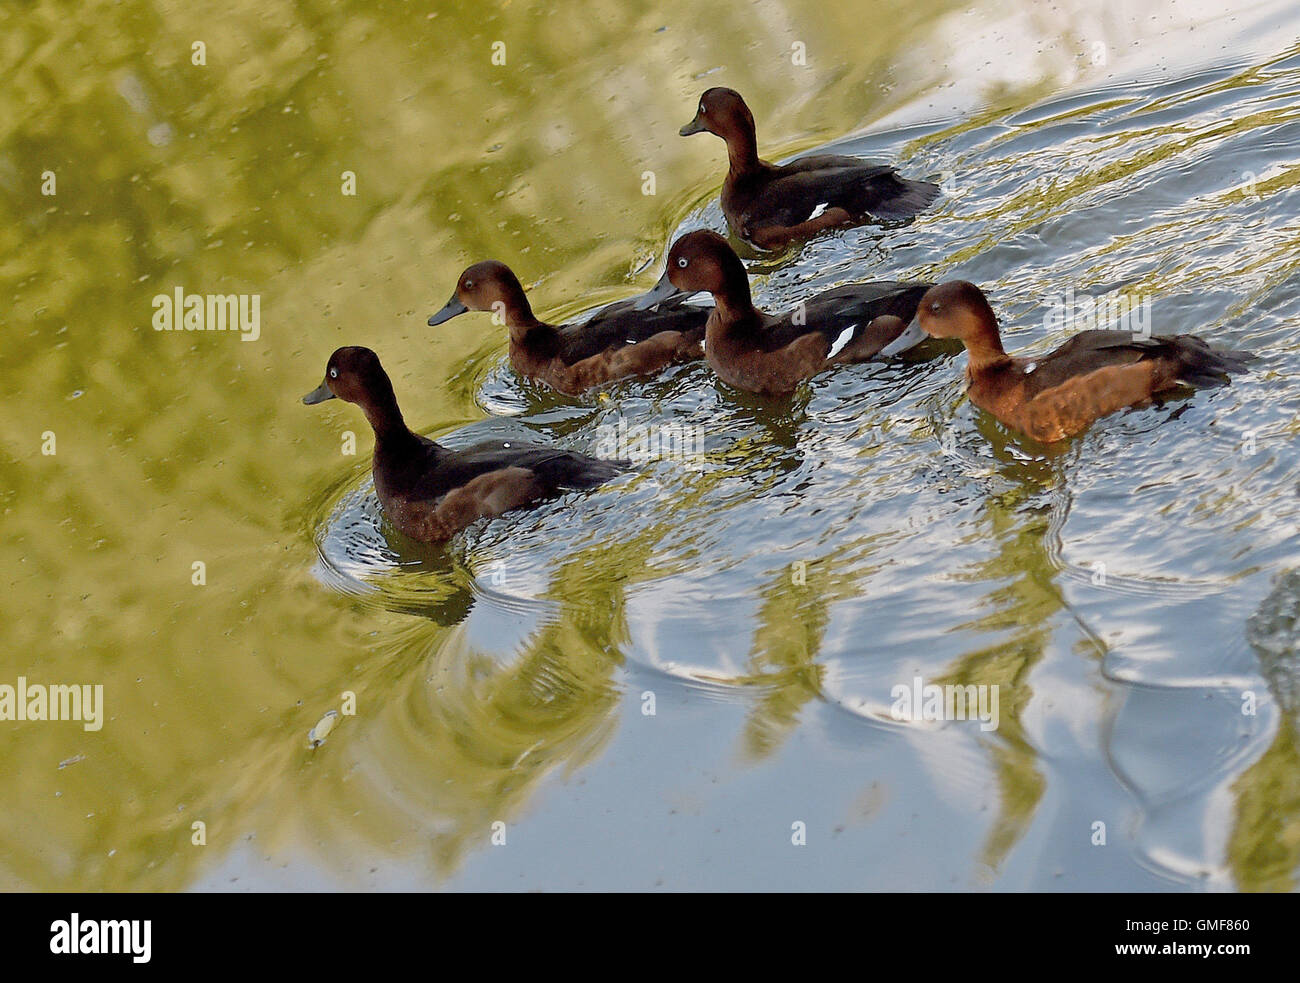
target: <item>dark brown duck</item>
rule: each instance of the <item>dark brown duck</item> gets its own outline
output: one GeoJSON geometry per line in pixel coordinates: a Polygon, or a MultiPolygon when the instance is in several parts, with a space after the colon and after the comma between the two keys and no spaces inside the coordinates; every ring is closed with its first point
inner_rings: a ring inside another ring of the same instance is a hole
{"type": "Polygon", "coordinates": [[[706,359],[719,377],[736,388],[765,395],[787,395],[802,381],[836,364],[870,361],[903,332],[930,284],[886,281],[845,285],[816,295],[783,315],[768,315],[753,306],[746,269],[726,240],[713,231],[701,230],[683,235],[670,249],[665,272],[658,285],[637,302],[647,304],[678,291],[712,293],[716,306],[706,322],[704,349],[706,359]]]}
{"type": "Polygon", "coordinates": [[[695,118],[679,130],[683,136],[710,131],[726,142],[729,164],[721,195],[721,206],[733,234],[761,250],[778,249],[830,229],[863,224],[877,219],[898,220],[909,218],[930,205],[939,194],[939,187],[933,183],[902,178],[892,166],[869,164],[859,158],[835,155],[806,156],[784,165],[774,165],[758,158],[754,117],[740,95],[732,89],[715,87],[702,94],[695,118]]]}
{"type": "Polygon", "coordinates": [[[302,398],[308,406],[336,397],[360,406],[374,430],[375,444],[372,468],[376,493],[387,517],[399,531],[415,540],[430,543],[444,541],[479,518],[492,517],[568,490],[593,488],[628,469],[625,463],[596,459],[574,452],[517,442],[490,441],[453,451],[406,428],[389,379],[374,352],[364,347],[343,347],[332,353],[322,385],[302,398]]]}
{"type": "Polygon", "coordinates": [[[702,358],[701,344],[708,310],[687,303],[685,295],[665,297],[651,310],[634,309],[635,298],[609,305],[584,322],[555,326],[536,319],[516,275],[503,263],[486,260],[468,267],[459,278],[454,294],[442,310],[428,319],[432,327],[468,311],[493,311],[508,327],[510,340],[509,357],[515,371],[570,396],[618,379],[654,374],[671,365],[702,358]]]}

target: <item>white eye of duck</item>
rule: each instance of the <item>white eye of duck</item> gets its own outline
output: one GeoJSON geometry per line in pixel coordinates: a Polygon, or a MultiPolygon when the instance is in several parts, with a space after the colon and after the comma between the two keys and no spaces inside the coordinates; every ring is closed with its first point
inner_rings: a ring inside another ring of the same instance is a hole
{"type": "Polygon", "coordinates": [[[688,259],[684,257],[680,257],[677,262],[679,268],[686,268],[688,265],[688,259]]]}
{"type": "Polygon", "coordinates": [[[464,289],[468,291],[473,289],[474,285],[473,281],[466,281],[464,285],[464,289]]]}
{"type": "Polygon", "coordinates": [[[329,372],[329,378],[337,378],[338,374],[337,368],[330,367],[329,372]]]}
{"type": "Polygon", "coordinates": [[[708,114],[706,108],[702,102],[699,108],[699,114],[702,115],[708,114]]]}

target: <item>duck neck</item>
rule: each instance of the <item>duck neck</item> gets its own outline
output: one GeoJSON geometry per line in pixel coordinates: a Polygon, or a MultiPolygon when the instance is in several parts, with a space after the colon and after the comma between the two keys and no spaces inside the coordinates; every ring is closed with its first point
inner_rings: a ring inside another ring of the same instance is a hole
{"type": "Polygon", "coordinates": [[[761,318],[761,314],[753,305],[747,285],[742,293],[738,292],[727,294],[714,294],[718,324],[724,328],[737,327],[755,322],[761,318]]]}
{"type": "Polygon", "coordinates": [[[381,373],[380,377],[375,380],[365,402],[359,404],[375,434],[377,446],[398,443],[411,439],[413,436],[405,424],[388,376],[381,373]]]}
{"type": "Polygon", "coordinates": [[[740,259],[728,249],[719,259],[722,273],[722,282],[718,289],[711,291],[716,305],[717,321],[721,326],[730,327],[757,320],[762,316],[753,305],[748,276],[740,259]]]}
{"type": "Polygon", "coordinates": [[[978,332],[963,340],[968,354],[968,370],[974,374],[999,368],[1012,362],[1002,345],[996,323],[982,325],[978,332]]]}
{"type": "Polygon", "coordinates": [[[513,342],[517,344],[524,344],[550,334],[554,331],[552,326],[538,320],[534,314],[521,286],[516,282],[498,303],[504,305],[502,312],[513,342]]]}
{"type": "Polygon", "coordinates": [[[762,165],[757,153],[755,129],[752,124],[747,126],[739,125],[729,133],[726,139],[729,162],[729,171],[733,177],[741,177],[755,172],[761,169],[762,165]]]}

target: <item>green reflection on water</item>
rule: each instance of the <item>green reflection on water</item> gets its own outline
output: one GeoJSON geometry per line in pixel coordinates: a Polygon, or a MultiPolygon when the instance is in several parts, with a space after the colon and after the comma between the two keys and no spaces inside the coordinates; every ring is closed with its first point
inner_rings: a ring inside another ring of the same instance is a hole
{"type": "MultiPolygon", "coordinates": [[[[87,7],[45,0],[0,12],[0,289],[5,301],[0,483],[5,525],[5,679],[104,682],[109,722],[96,736],[70,725],[5,725],[0,818],[0,887],[178,890],[253,831],[272,844],[301,818],[395,854],[428,850],[436,872],[450,873],[481,843],[485,823],[519,817],[545,775],[593,760],[616,727],[626,589],[651,576],[651,536],[576,555],[552,573],[547,596],[561,603],[503,669],[475,650],[453,613],[443,624],[334,595],[309,574],[317,504],[364,462],[338,456],[341,433],[362,426],[351,407],[297,405],[339,343],[367,343],[383,355],[413,427],[432,432],[478,417],[471,367],[500,354],[504,339],[481,318],[460,319],[432,334],[423,325],[467,263],[490,256],[509,262],[532,289],[538,312],[560,317],[649,284],[654,258],[685,211],[711,197],[722,176],[721,144],[675,138],[701,87],[724,80],[759,105],[761,151],[776,159],[881,119],[945,73],[939,64],[912,87],[897,84],[898,36],[926,37],[953,2],[669,4],[652,13],[617,4],[395,4],[262,2],[229,6],[139,0],[87,7]],[[179,286],[191,291],[262,295],[263,339],[153,332],[151,298],[179,286]],[[372,708],[364,747],[348,749],[363,724],[345,718],[319,752],[304,749],[305,732],[347,689],[372,708]],[[815,70],[789,71],[791,41],[806,42],[815,70]],[[208,823],[208,847],[189,845],[195,819],[208,823]],[[57,196],[39,194],[45,170],[57,175],[57,196]],[[645,170],[657,174],[657,196],[640,194],[645,170]],[[57,455],[40,455],[44,432],[57,434],[57,455]],[[490,61],[494,40],[506,42],[507,66],[490,61]],[[356,173],[357,196],[340,193],[346,171],[356,173]],[[194,41],[206,43],[206,64],[192,64],[194,41]],[[206,585],[191,583],[194,562],[206,564],[206,585]]],[[[974,650],[945,680],[1000,684],[1016,694],[994,751],[1004,807],[982,860],[995,867],[1019,837],[1042,795],[1043,779],[1018,723],[1025,681],[1061,607],[1042,548],[1043,519],[991,502],[987,520],[1000,554],[973,577],[999,584],[977,630],[1011,632],[1012,642],[974,650]]],[[[754,588],[761,602],[742,682],[756,683],[743,746],[756,759],[772,753],[821,694],[823,671],[816,661],[832,605],[860,590],[856,575],[832,572],[846,551],[872,553],[870,542],[810,555],[807,586],[793,585],[785,567],[754,588]]],[[[1047,77],[993,90],[972,128],[1052,91],[1047,77]]],[[[1267,813],[1280,777],[1243,775],[1242,813],[1267,813]]],[[[1098,183],[1170,151],[1169,141],[1096,171],[1098,183]]],[[[1291,886],[1270,859],[1266,877],[1247,859],[1237,864],[1243,884],[1291,886]]],[[[474,602],[463,582],[449,587],[449,610],[474,602]]],[[[1294,750],[1284,728],[1277,752],[1294,779],[1294,750]]],[[[1294,168],[1268,178],[1271,191],[1300,179],[1294,168]]],[[[1035,222],[1057,204],[1044,195],[1035,222]]]]}

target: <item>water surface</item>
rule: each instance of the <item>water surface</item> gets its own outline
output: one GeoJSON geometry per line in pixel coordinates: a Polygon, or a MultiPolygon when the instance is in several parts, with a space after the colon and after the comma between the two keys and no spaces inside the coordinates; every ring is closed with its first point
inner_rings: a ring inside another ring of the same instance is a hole
{"type": "Polygon", "coordinates": [[[1300,341],[1300,19],[1288,3],[1033,4],[914,2],[687,4],[238,4],[219,23],[187,4],[133,0],[72,16],[49,0],[0,12],[3,379],[4,647],[0,680],[103,683],[107,720],[97,733],[73,723],[0,722],[0,887],[47,889],[1294,889],[1300,868],[1300,536],[1300,341]],[[945,185],[937,207],[906,226],[849,230],[754,264],[756,300],[775,311],[818,289],[870,277],[976,280],[1001,312],[1008,347],[1045,352],[1076,330],[1043,321],[1062,294],[1148,297],[1156,333],[1193,331],[1262,359],[1234,385],[1111,417],[1065,448],[1043,449],[1009,433],[962,399],[963,354],[936,352],[927,363],[846,367],[777,402],[741,396],[695,365],[573,401],[519,382],[503,366],[505,336],[482,314],[427,328],[467,263],[494,256],[517,269],[541,315],[559,319],[651,286],[673,235],[702,224],[720,229],[721,142],[675,135],[711,84],[737,87],[755,107],[762,152],[779,159],[819,147],[893,161],[945,185]],[[299,406],[338,344],[367,344],[381,354],[412,427],[455,445],[499,435],[595,450],[621,424],[699,436],[701,452],[467,531],[446,548],[416,547],[384,526],[368,481],[369,433],[354,406],[299,406]],[[262,337],[154,332],[152,298],[176,289],[261,295],[262,337]],[[999,687],[999,727],[893,720],[890,689],[914,680],[999,687]],[[356,699],[317,748],[308,735],[349,693],[356,699]]]}

